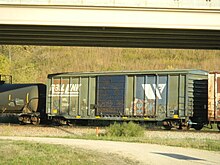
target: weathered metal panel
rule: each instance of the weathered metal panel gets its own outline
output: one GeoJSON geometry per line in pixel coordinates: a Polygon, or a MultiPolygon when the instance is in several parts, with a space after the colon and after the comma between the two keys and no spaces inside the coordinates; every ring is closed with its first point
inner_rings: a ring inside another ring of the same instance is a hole
{"type": "Polygon", "coordinates": [[[133,110],[134,106],[133,108],[134,93],[134,76],[127,76],[127,80],[126,87],[127,91],[126,89],[126,102],[125,115],[130,116],[134,115],[133,114],[133,110]]]}
{"type": "MultiPolygon", "coordinates": [[[[49,87],[48,91],[49,93],[48,102],[51,106],[47,106],[49,114],[73,117],[88,118],[103,117],[113,119],[112,117],[123,117],[125,116],[131,118],[150,118],[156,120],[160,120],[178,118],[184,119],[189,118],[203,114],[207,108],[207,104],[205,101],[205,95],[207,95],[207,72],[198,70],[175,70],[173,71],[142,71],[124,72],[74,73],[69,73],[53,74],[48,76],[49,80],[49,87]]],[[[204,118],[200,121],[205,122],[204,118]]]]}
{"type": "Polygon", "coordinates": [[[137,76],[136,80],[136,84],[135,89],[136,87],[136,93],[135,98],[134,98],[132,107],[134,116],[138,116],[157,117],[155,116],[165,117],[166,103],[166,97],[167,89],[166,91],[167,80],[167,76],[147,75],[143,75],[141,76],[137,76]]]}
{"type": "MultiPolygon", "coordinates": [[[[145,104],[146,106],[145,99],[145,95],[143,87],[143,84],[145,84],[145,79],[144,75],[139,75],[141,76],[137,76],[136,79],[135,88],[136,88],[135,92],[136,92],[133,104],[133,112],[134,116],[140,116],[138,115],[143,116],[145,113],[145,107],[146,109],[145,104]]],[[[155,109],[153,108],[152,108],[153,110],[155,109]]]]}
{"type": "Polygon", "coordinates": [[[92,76],[81,77],[79,76],[72,76],[68,75],[70,76],[59,76],[51,77],[48,81],[48,87],[47,94],[48,92],[47,103],[47,113],[53,115],[59,115],[64,116],[75,117],[77,116],[81,118],[82,117],[95,116],[96,93],[96,78],[92,76]]]}
{"type": "Polygon", "coordinates": [[[50,83],[49,86],[48,93],[49,91],[50,103],[50,109],[49,111],[53,114],[66,115],[70,114],[71,115],[75,115],[79,113],[78,111],[79,103],[79,90],[81,86],[81,85],[79,82],[79,78],[75,78],[71,79],[67,77],[61,78],[63,77],[59,77],[57,78],[53,78],[50,83]]]}
{"type": "Polygon", "coordinates": [[[80,115],[83,116],[87,116],[88,114],[88,101],[89,97],[88,92],[89,87],[88,82],[89,84],[89,78],[87,77],[82,77],[81,80],[80,97],[80,107],[79,105],[80,109],[80,115]]]}
{"type": "Polygon", "coordinates": [[[167,117],[173,117],[175,115],[179,115],[178,112],[178,96],[179,98],[178,94],[179,86],[178,82],[179,78],[179,75],[175,75],[174,73],[174,75],[170,74],[169,77],[170,75],[169,82],[169,87],[168,94],[169,92],[168,98],[169,102],[168,103],[169,107],[168,105],[167,109],[168,107],[167,112],[168,110],[167,115],[168,113],[167,117]]]}
{"type": "Polygon", "coordinates": [[[121,76],[98,76],[97,79],[97,115],[122,115],[124,114],[125,100],[125,78],[127,78],[123,75],[121,76]]]}
{"type": "Polygon", "coordinates": [[[60,113],[64,115],[67,114],[68,114],[69,108],[69,101],[70,103],[69,95],[70,87],[69,78],[63,78],[61,79],[60,92],[61,92],[60,99],[60,113]]]}
{"type": "Polygon", "coordinates": [[[160,77],[159,75],[159,80],[157,85],[158,85],[156,89],[157,89],[158,93],[158,97],[156,98],[158,98],[157,109],[157,116],[160,118],[164,118],[166,117],[167,105],[167,101],[168,85],[168,76],[166,75],[161,75],[160,77]]]}
{"type": "Polygon", "coordinates": [[[95,116],[96,104],[96,88],[97,90],[96,83],[96,77],[90,77],[89,86],[89,91],[88,96],[89,94],[89,98],[88,102],[89,101],[88,105],[89,105],[88,111],[88,115],[91,116],[95,116]]]}
{"type": "Polygon", "coordinates": [[[208,82],[209,80],[208,87],[208,117],[210,121],[220,121],[220,73],[210,73],[208,77],[208,82]]]}
{"type": "Polygon", "coordinates": [[[153,74],[129,75],[127,83],[128,90],[126,93],[126,115],[139,116],[145,116],[147,117],[161,119],[178,117],[181,118],[188,116],[193,118],[194,110],[198,111],[195,113],[200,115],[205,112],[206,106],[205,96],[207,95],[207,74],[202,75],[194,73],[167,73],[165,74],[153,74]]]}

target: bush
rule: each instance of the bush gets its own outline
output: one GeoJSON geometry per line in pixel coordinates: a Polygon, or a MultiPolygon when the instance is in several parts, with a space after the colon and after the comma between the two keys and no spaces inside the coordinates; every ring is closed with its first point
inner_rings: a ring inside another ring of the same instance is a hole
{"type": "Polygon", "coordinates": [[[123,124],[115,123],[114,124],[109,126],[106,130],[107,130],[107,136],[114,136],[121,137],[119,136],[128,137],[134,137],[143,136],[144,134],[144,128],[139,125],[132,122],[126,123],[125,121],[123,124]]]}

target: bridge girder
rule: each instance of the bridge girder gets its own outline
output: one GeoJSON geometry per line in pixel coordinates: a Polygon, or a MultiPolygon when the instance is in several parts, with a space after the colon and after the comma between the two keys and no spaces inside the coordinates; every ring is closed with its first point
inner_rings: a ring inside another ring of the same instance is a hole
{"type": "Polygon", "coordinates": [[[172,29],[138,28],[127,28],[105,27],[78,27],[56,26],[47,26],[25,25],[0,25],[0,44],[32,45],[42,45],[65,46],[85,46],[108,47],[126,47],[149,48],[175,48],[198,49],[220,49],[220,32],[215,30],[200,30],[172,29]]]}
{"type": "Polygon", "coordinates": [[[0,5],[0,9],[4,9],[4,12],[0,16],[0,44],[34,45],[49,45],[72,46],[86,46],[109,47],[126,47],[149,48],[173,48],[196,49],[220,49],[220,11],[212,10],[213,11],[201,10],[154,9],[108,8],[97,8],[55,6],[38,6],[0,5]],[[82,19],[76,17],[74,14],[78,15],[83,12],[88,10],[91,15],[91,11],[97,14],[93,17],[91,16],[82,16],[82,19]],[[128,12],[139,15],[138,17],[128,18],[124,18],[128,12]],[[182,25],[180,20],[170,20],[171,18],[177,18],[182,19],[182,25]],[[11,11],[15,9],[15,13],[5,13],[7,11],[11,11]],[[121,18],[116,18],[114,23],[114,16],[121,16],[121,18]],[[103,15],[99,17],[98,10],[103,15]],[[59,11],[64,12],[59,15],[59,13],[54,14],[59,11]],[[187,18],[184,16],[190,16],[191,13],[192,18],[187,18]],[[44,19],[44,14],[48,12],[48,14],[44,19]],[[167,18],[164,20],[163,14],[165,14],[167,18]],[[139,18],[142,13],[144,18],[139,18]],[[204,19],[198,17],[204,15],[204,19]],[[111,17],[111,12],[115,13],[111,17]],[[110,20],[106,20],[105,18],[111,18],[110,20]],[[173,16],[172,14],[177,14],[177,16],[173,16]],[[30,11],[30,15],[26,16],[30,11]],[[198,19],[196,23],[196,18],[198,19]]]}

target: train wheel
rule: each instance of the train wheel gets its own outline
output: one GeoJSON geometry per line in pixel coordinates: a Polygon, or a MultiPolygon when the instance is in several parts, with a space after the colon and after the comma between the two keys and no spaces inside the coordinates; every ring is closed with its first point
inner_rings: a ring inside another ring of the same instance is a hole
{"type": "Polygon", "coordinates": [[[171,121],[163,121],[163,127],[167,130],[171,130],[172,126],[172,125],[171,121]]]}
{"type": "Polygon", "coordinates": [[[19,124],[21,125],[25,125],[27,124],[22,121],[19,121],[19,124]]]}
{"type": "Polygon", "coordinates": [[[75,122],[70,120],[67,120],[67,125],[70,126],[74,126],[75,124],[75,122]]]}
{"type": "Polygon", "coordinates": [[[31,123],[34,125],[39,125],[40,123],[40,118],[35,116],[31,117],[31,123]]]}
{"type": "Polygon", "coordinates": [[[19,123],[20,125],[24,125],[27,124],[27,117],[25,116],[20,116],[18,117],[19,123]]]}
{"type": "Polygon", "coordinates": [[[64,119],[59,119],[59,121],[58,121],[60,125],[67,125],[67,121],[64,119]]]}
{"type": "Polygon", "coordinates": [[[182,126],[183,130],[190,130],[191,127],[192,129],[192,125],[190,119],[189,121],[183,124],[182,126]]]}
{"type": "Polygon", "coordinates": [[[196,130],[201,130],[203,128],[203,124],[195,124],[197,125],[193,125],[193,128],[196,130]]]}
{"type": "Polygon", "coordinates": [[[66,125],[67,123],[68,122],[64,119],[60,118],[53,118],[52,120],[52,124],[56,126],[66,125]]]}
{"type": "Polygon", "coordinates": [[[217,127],[219,130],[220,132],[220,123],[217,123],[217,127]]]}
{"type": "Polygon", "coordinates": [[[193,126],[189,124],[189,126],[188,124],[185,128],[185,130],[191,130],[189,129],[193,126]]]}
{"type": "Polygon", "coordinates": [[[21,116],[18,117],[19,123],[19,124],[23,125],[23,117],[21,116]]]}

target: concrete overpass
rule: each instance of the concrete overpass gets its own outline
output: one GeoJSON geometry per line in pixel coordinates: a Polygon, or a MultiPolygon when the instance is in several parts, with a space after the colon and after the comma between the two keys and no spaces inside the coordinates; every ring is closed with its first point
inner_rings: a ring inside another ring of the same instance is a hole
{"type": "Polygon", "coordinates": [[[118,47],[142,47],[146,48],[150,47],[161,48],[176,48],[209,49],[220,49],[220,10],[214,9],[195,9],[165,8],[127,7],[93,6],[37,5],[14,5],[2,4],[0,7],[0,44],[19,44],[42,45],[55,45],[78,46],[95,46],[118,47]]]}
{"type": "Polygon", "coordinates": [[[126,7],[142,7],[161,8],[184,8],[205,9],[219,9],[220,7],[220,1],[218,0],[0,0],[0,4],[9,4],[38,5],[65,5],[86,6],[97,6],[126,7]]]}

